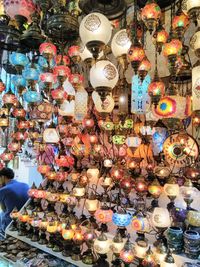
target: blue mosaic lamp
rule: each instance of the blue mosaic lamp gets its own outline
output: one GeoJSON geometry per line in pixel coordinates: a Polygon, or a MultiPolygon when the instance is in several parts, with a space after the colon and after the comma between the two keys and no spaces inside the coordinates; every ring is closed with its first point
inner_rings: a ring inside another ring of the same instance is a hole
{"type": "Polygon", "coordinates": [[[29,80],[35,81],[39,80],[39,76],[40,74],[38,70],[39,69],[37,69],[33,67],[29,67],[29,68],[24,69],[22,73],[22,74],[25,79],[31,81],[29,80]]]}
{"type": "Polygon", "coordinates": [[[23,97],[26,102],[31,103],[40,102],[42,99],[41,94],[36,91],[34,91],[30,90],[23,94],[23,97]]]}
{"type": "Polygon", "coordinates": [[[10,56],[9,59],[10,63],[15,66],[19,66],[23,67],[27,65],[29,61],[28,60],[28,59],[25,54],[17,52],[13,52],[10,56]]]}
{"type": "Polygon", "coordinates": [[[18,88],[19,87],[26,87],[26,80],[23,76],[19,75],[14,75],[12,78],[12,82],[14,86],[18,88]]]}
{"type": "Polygon", "coordinates": [[[116,226],[121,227],[127,227],[131,222],[132,218],[131,214],[123,212],[124,211],[119,211],[115,213],[114,212],[112,219],[113,222],[116,226]]]}

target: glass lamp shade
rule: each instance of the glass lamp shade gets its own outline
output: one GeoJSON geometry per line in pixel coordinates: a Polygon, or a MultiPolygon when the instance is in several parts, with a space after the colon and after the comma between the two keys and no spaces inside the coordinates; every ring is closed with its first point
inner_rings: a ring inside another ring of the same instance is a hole
{"type": "Polygon", "coordinates": [[[11,56],[10,54],[9,60],[12,65],[24,67],[25,66],[29,63],[28,59],[25,54],[17,52],[12,52],[11,56]]]}
{"type": "Polygon", "coordinates": [[[164,190],[165,194],[169,197],[177,197],[179,194],[179,185],[176,183],[166,183],[164,186],[164,190]]]}
{"type": "Polygon", "coordinates": [[[68,54],[70,57],[71,58],[76,57],[80,57],[80,46],[74,45],[72,46],[70,46],[68,50],[68,54]]]}
{"type": "Polygon", "coordinates": [[[113,253],[119,255],[122,250],[123,250],[125,243],[122,238],[122,240],[120,240],[120,241],[115,238],[114,238],[112,242],[111,247],[110,247],[113,253]]]}
{"type": "Polygon", "coordinates": [[[70,74],[71,76],[71,71],[69,67],[64,65],[57,65],[59,66],[55,66],[53,72],[55,76],[60,77],[69,78],[70,74]]]}
{"type": "Polygon", "coordinates": [[[139,215],[134,216],[132,220],[132,223],[131,224],[134,231],[139,232],[149,232],[150,230],[150,224],[147,218],[142,215],[138,214],[139,215]]]}
{"type": "Polygon", "coordinates": [[[96,41],[100,42],[107,45],[111,37],[112,31],[112,27],[110,22],[107,18],[107,17],[100,13],[94,12],[95,13],[91,13],[84,17],[82,21],[81,22],[79,30],[79,34],[83,44],[85,45],[89,43],[89,42],[96,41]]]}
{"type": "Polygon", "coordinates": [[[59,142],[60,140],[59,135],[55,127],[48,127],[50,128],[46,128],[43,133],[43,141],[46,143],[50,143],[54,144],[55,142],[55,144],[59,142]]]}
{"type": "Polygon", "coordinates": [[[53,99],[61,103],[63,103],[64,100],[66,100],[68,95],[67,96],[67,92],[62,88],[64,87],[59,87],[53,90],[51,90],[51,94],[53,99]]]}
{"type": "Polygon", "coordinates": [[[127,227],[131,222],[132,218],[131,214],[127,213],[126,213],[117,212],[113,214],[112,219],[113,222],[116,226],[121,227],[127,227]]]}
{"type": "Polygon", "coordinates": [[[173,19],[172,26],[173,30],[179,31],[180,28],[184,29],[185,31],[189,25],[189,19],[187,15],[183,13],[181,13],[181,14],[174,17],[173,19]]]}
{"type": "Polygon", "coordinates": [[[165,84],[161,81],[152,81],[149,86],[148,89],[148,94],[151,96],[163,96],[165,92],[165,84]]]}
{"type": "Polygon", "coordinates": [[[134,260],[135,257],[134,254],[133,248],[129,240],[127,240],[123,249],[120,253],[120,259],[126,264],[131,264],[134,260]]]}
{"type": "Polygon", "coordinates": [[[166,43],[168,38],[168,34],[166,30],[164,29],[162,29],[156,32],[156,37],[155,35],[156,39],[156,43],[158,44],[162,44],[162,45],[166,43]]]}
{"type": "Polygon", "coordinates": [[[94,125],[94,120],[91,118],[85,118],[82,122],[83,127],[86,128],[92,128],[94,125]]]}
{"type": "Polygon", "coordinates": [[[22,108],[14,108],[12,112],[12,113],[15,118],[25,118],[26,114],[26,111],[22,108]]]}
{"type": "Polygon", "coordinates": [[[46,174],[51,170],[51,166],[47,165],[39,165],[37,169],[37,171],[41,174],[46,174]]]}
{"type": "Polygon", "coordinates": [[[134,247],[135,255],[138,259],[144,259],[146,255],[147,249],[148,251],[148,246],[147,242],[146,242],[142,240],[143,241],[140,241],[136,242],[134,247]]]}
{"type": "Polygon", "coordinates": [[[0,155],[0,159],[5,162],[9,162],[10,161],[14,158],[14,154],[11,152],[7,150],[6,150],[0,155]]]}
{"type": "Polygon", "coordinates": [[[101,184],[102,187],[107,188],[111,186],[112,184],[112,178],[110,177],[106,177],[102,179],[101,184]]]}
{"type": "Polygon", "coordinates": [[[31,20],[30,15],[36,11],[36,6],[35,6],[33,1],[31,0],[23,0],[19,1],[15,0],[5,0],[4,2],[4,6],[6,14],[10,16],[13,20],[15,16],[16,15],[20,15],[26,17],[30,22],[31,20]]]}
{"type": "Polygon", "coordinates": [[[73,157],[71,157],[68,155],[61,155],[55,159],[56,164],[60,167],[68,167],[73,166],[74,162],[74,161],[73,157]]]}
{"type": "Polygon", "coordinates": [[[146,71],[144,72],[149,72],[151,69],[151,65],[150,61],[146,58],[144,58],[141,62],[138,69],[139,72],[146,71]]]}
{"type": "Polygon", "coordinates": [[[29,127],[30,126],[29,121],[24,120],[20,120],[19,122],[18,120],[17,128],[20,130],[27,130],[29,127]]]}
{"type": "Polygon", "coordinates": [[[97,181],[97,180],[99,177],[99,173],[100,173],[98,168],[89,168],[87,171],[87,176],[90,182],[97,181]]]}
{"type": "Polygon", "coordinates": [[[44,72],[46,73],[41,73],[40,76],[40,81],[44,83],[44,84],[48,84],[51,85],[56,82],[56,77],[53,73],[49,72],[44,72]]]}
{"type": "Polygon", "coordinates": [[[81,59],[83,62],[89,60],[91,60],[93,57],[92,53],[89,51],[87,47],[83,45],[80,49],[80,55],[81,59]]]}
{"type": "Polygon", "coordinates": [[[65,55],[66,56],[58,55],[57,55],[55,59],[57,65],[61,65],[61,64],[66,66],[70,65],[70,58],[69,57],[65,55]]]}
{"type": "Polygon", "coordinates": [[[20,88],[21,87],[25,87],[26,85],[26,80],[23,76],[19,75],[14,75],[12,78],[12,82],[14,85],[14,86],[18,88],[19,87],[20,88]]]}
{"type": "Polygon", "coordinates": [[[3,83],[1,79],[0,80],[0,93],[4,91],[6,88],[5,84],[3,83]]]}
{"type": "Polygon", "coordinates": [[[154,227],[159,228],[166,228],[170,227],[171,223],[169,212],[166,208],[156,207],[153,212],[152,217],[152,223],[154,227]]]}
{"type": "Polygon", "coordinates": [[[81,230],[82,229],[77,229],[76,228],[75,233],[73,237],[73,242],[77,245],[81,245],[84,241],[84,236],[81,230]]]}
{"type": "Polygon", "coordinates": [[[74,117],[75,113],[75,102],[73,99],[72,101],[64,100],[62,104],[61,104],[59,109],[58,110],[59,114],[62,116],[67,116],[74,117]]]}
{"type": "Polygon", "coordinates": [[[151,34],[154,29],[157,23],[161,16],[161,10],[157,3],[156,3],[153,1],[149,1],[142,10],[141,15],[141,17],[143,21],[147,27],[151,34]]]}
{"type": "Polygon", "coordinates": [[[24,101],[28,102],[29,103],[33,103],[40,102],[42,99],[40,93],[39,93],[36,91],[27,91],[27,92],[23,94],[24,101]]]}
{"type": "Polygon", "coordinates": [[[3,114],[0,118],[0,126],[2,129],[6,129],[8,127],[9,123],[9,118],[4,115],[3,114]]]}
{"type": "Polygon", "coordinates": [[[163,53],[163,55],[167,57],[175,55],[180,55],[182,51],[182,42],[180,40],[176,39],[172,39],[171,41],[164,44],[163,53]]]}
{"type": "Polygon", "coordinates": [[[12,152],[18,152],[21,148],[21,144],[18,142],[14,142],[14,141],[8,144],[8,150],[12,152]]]}
{"type": "Polygon", "coordinates": [[[19,132],[15,132],[13,135],[13,137],[15,140],[23,142],[24,141],[28,138],[28,133],[26,132],[17,131],[19,132]]]}
{"type": "Polygon", "coordinates": [[[108,223],[112,221],[113,211],[109,209],[97,209],[95,213],[95,217],[97,221],[104,224],[108,223]]]}
{"type": "Polygon", "coordinates": [[[193,185],[189,186],[185,185],[186,186],[181,186],[180,189],[180,193],[182,197],[186,200],[194,200],[198,193],[198,189],[192,186],[193,185]]]}
{"type": "Polygon", "coordinates": [[[116,85],[118,81],[119,77],[118,71],[114,64],[107,60],[101,60],[92,66],[92,67],[90,71],[90,81],[93,88],[103,87],[107,87],[113,89],[116,85]]]}
{"type": "Polygon", "coordinates": [[[160,263],[160,267],[178,267],[176,263],[168,263],[164,261],[160,263]]]}
{"type": "Polygon", "coordinates": [[[122,56],[127,54],[129,49],[131,45],[131,42],[128,36],[126,29],[122,29],[116,33],[112,39],[111,46],[112,52],[115,57],[118,58],[122,56]]]}
{"type": "Polygon", "coordinates": [[[83,86],[82,86],[78,88],[76,93],[75,96],[75,117],[77,121],[82,121],[85,116],[86,116],[88,108],[88,94],[86,90],[85,90],[83,86]]]}
{"type": "Polygon", "coordinates": [[[163,190],[162,186],[160,184],[157,179],[155,180],[148,186],[148,190],[151,195],[155,198],[159,198],[159,197],[161,194],[163,190]]]}
{"type": "Polygon", "coordinates": [[[76,197],[83,197],[85,194],[85,188],[80,186],[77,186],[73,188],[73,195],[76,197]]]}
{"type": "Polygon", "coordinates": [[[39,51],[41,55],[43,55],[44,58],[48,59],[48,60],[53,58],[55,57],[57,53],[57,49],[56,46],[51,43],[45,42],[46,43],[42,43],[39,48],[39,51]]]}
{"type": "Polygon", "coordinates": [[[93,245],[95,251],[99,254],[107,254],[109,252],[111,243],[111,239],[110,241],[104,233],[103,233],[96,239],[95,239],[94,243],[94,247],[93,245]]]}
{"type": "Polygon", "coordinates": [[[84,79],[83,75],[76,73],[72,74],[71,74],[69,78],[69,82],[76,88],[82,85],[84,81],[84,79]]]}
{"type": "Polygon", "coordinates": [[[9,108],[10,107],[16,104],[18,101],[17,97],[13,94],[14,93],[9,92],[5,94],[4,94],[2,98],[4,105],[9,108]]]}
{"type": "Polygon", "coordinates": [[[190,46],[193,51],[194,51],[196,56],[199,57],[200,57],[200,32],[199,27],[198,29],[194,35],[192,37],[190,41],[190,46]]]}
{"type": "Polygon", "coordinates": [[[99,205],[99,201],[96,199],[86,199],[85,206],[87,210],[91,213],[93,213],[97,210],[99,205]]]}
{"type": "Polygon", "coordinates": [[[56,221],[51,221],[53,222],[48,222],[47,228],[47,232],[49,233],[53,233],[57,232],[58,222],[56,221]]]}
{"type": "Polygon", "coordinates": [[[139,45],[131,45],[131,46],[128,52],[128,60],[131,62],[140,62],[146,57],[144,49],[139,45]]]}
{"type": "Polygon", "coordinates": [[[31,68],[27,68],[23,70],[22,75],[26,80],[37,81],[39,80],[39,71],[35,68],[33,68],[29,67],[31,68]]]}

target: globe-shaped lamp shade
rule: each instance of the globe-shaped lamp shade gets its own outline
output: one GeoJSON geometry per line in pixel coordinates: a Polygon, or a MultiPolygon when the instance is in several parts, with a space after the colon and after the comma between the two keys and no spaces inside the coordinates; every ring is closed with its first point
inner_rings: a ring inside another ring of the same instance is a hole
{"type": "Polygon", "coordinates": [[[113,89],[116,85],[118,81],[119,77],[119,75],[117,69],[114,64],[107,60],[101,60],[92,66],[92,67],[90,71],[90,81],[93,88],[103,87],[107,87],[113,89]]]}
{"type": "Polygon", "coordinates": [[[25,69],[24,69],[22,73],[23,77],[27,80],[31,80],[35,81],[39,80],[39,71],[35,68],[30,68],[32,67],[25,69]]]}
{"type": "Polygon", "coordinates": [[[118,31],[114,36],[111,43],[111,47],[113,55],[117,58],[127,54],[129,49],[131,45],[131,42],[128,36],[126,29],[121,29],[123,30],[118,31]]]}
{"type": "Polygon", "coordinates": [[[173,20],[172,24],[173,30],[177,30],[177,32],[179,28],[182,28],[186,30],[186,29],[189,25],[189,19],[187,15],[183,13],[181,13],[181,14],[174,17],[173,20]]]}
{"type": "Polygon", "coordinates": [[[20,0],[22,1],[14,0],[5,0],[4,2],[4,6],[6,14],[10,16],[13,20],[15,17],[15,15],[20,15],[26,17],[29,21],[30,22],[31,20],[30,15],[36,11],[36,7],[34,3],[34,1],[30,0],[20,0]]]}
{"type": "Polygon", "coordinates": [[[156,207],[153,212],[152,217],[152,223],[154,227],[159,228],[166,228],[170,227],[171,223],[169,212],[166,208],[156,207]]]}
{"type": "Polygon", "coordinates": [[[166,183],[164,186],[164,190],[165,194],[169,197],[177,197],[179,194],[179,185],[175,183],[166,183]]]}
{"type": "Polygon", "coordinates": [[[39,93],[35,91],[27,91],[27,92],[23,94],[23,97],[26,102],[31,103],[40,102],[42,99],[40,93],[39,93]]]}
{"type": "Polygon", "coordinates": [[[153,32],[154,28],[155,28],[157,23],[161,16],[161,10],[157,3],[153,2],[147,2],[147,3],[143,9],[142,8],[141,17],[142,19],[145,24],[150,32],[151,33],[153,32]]]}
{"type": "Polygon", "coordinates": [[[109,41],[111,37],[112,31],[112,27],[110,22],[107,18],[107,17],[102,14],[95,12],[96,13],[91,13],[84,17],[82,21],[81,22],[79,30],[79,34],[83,44],[85,45],[93,41],[98,41],[104,44],[108,44],[109,41]]]}
{"type": "Polygon", "coordinates": [[[39,51],[42,56],[43,54],[43,57],[49,60],[56,56],[57,52],[57,50],[56,46],[51,43],[45,42],[46,43],[42,43],[39,48],[39,51]]]}
{"type": "Polygon", "coordinates": [[[99,201],[96,199],[86,199],[85,206],[87,210],[91,213],[93,213],[97,210],[99,205],[99,201]]]}
{"type": "Polygon", "coordinates": [[[168,38],[168,34],[166,30],[164,29],[161,30],[157,32],[156,33],[156,40],[157,44],[165,44],[166,43],[168,38]]]}
{"type": "Polygon", "coordinates": [[[153,81],[149,84],[148,89],[148,94],[151,96],[163,96],[165,92],[165,84],[161,81],[153,81]]]}
{"type": "Polygon", "coordinates": [[[109,209],[98,209],[97,211],[96,209],[95,216],[96,220],[100,222],[101,223],[105,224],[110,222],[112,221],[113,211],[109,209]]]}
{"type": "Polygon", "coordinates": [[[19,66],[23,67],[27,65],[28,63],[28,59],[25,54],[17,52],[12,52],[12,53],[9,58],[10,63],[15,66],[19,66]]]}
{"type": "Polygon", "coordinates": [[[94,245],[94,250],[99,254],[107,254],[109,252],[111,243],[111,240],[108,239],[105,234],[102,233],[96,240],[95,238],[94,245]]]}
{"type": "Polygon", "coordinates": [[[192,37],[190,41],[190,46],[193,51],[194,51],[196,56],[199,57],[200,57],[200,30],[197,30],[196,32],[192,37]]]}
{"type": "Polygon", "coordinates": [[[48,127],[50,128],[46,128],[43,133],[43,139],[45,143],[58,143],[60,139],[57,131],[55,127],[48,127]]]}
{"type": "Polygon", "coordinates": [[[131,222],[132,216],[128,213],[123,213],[117,212],[113,214],[112,220],[115,225],[119,227],[127,227],[131,222]]]}
{"type": "Polygon", "coordinates": [[[12,78],[12,83],[13,83],[15,87],[25,87],[26,85],[26,79],[20,75],[14,75],[12,78]]]}
{"type": "Polygon", "coordinates": [[[172,39],[171,41],[166,43],[164,46],[163,51],[163,55],[167,57],[175,55],[180,55],[182,51],[182,42],[180,40],[176,39],[172,39]]]}

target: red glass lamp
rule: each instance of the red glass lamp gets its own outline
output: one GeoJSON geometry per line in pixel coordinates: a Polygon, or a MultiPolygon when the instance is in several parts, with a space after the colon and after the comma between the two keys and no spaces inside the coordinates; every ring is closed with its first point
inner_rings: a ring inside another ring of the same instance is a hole
{"type": "Polygon", "coordinates": [[[139,66],[143,59],[146,57],[145,52],[142,46],[137,42],[135,44],[131,45],[131,46],[128,52],[128,59],[130,63],[131,61],[131,64],[135,72],[136,73],[137,73],[139,66]]]}
{"type": "Polygon", "coordinates": [[[142,8],[141,17],[142,19],[148,29],[151,34],[155,28],[161,16],[161,10],[156,1],[152,0],[150,0],[150,2],[149,0],[143,9],[142,8]]]}
{"type": "Polygon", "coordinates": [[[76,73],[72,74],[71,74],[69,78],[69,81],[75,88],[78,87],[83,84],[84,79],[83,75],[76,73]]]}
{"type": "Polygon", "coordinates": [[[2,80],[0,78],[0,93],[2,93],[6,88],[6,87],[2,80]]]}
{"type": "Polygon", "coordinates": [[[2,99],[5,106],[9,109],[13,106],[17,104],[18,102],[18,100],[16,96],[10,91],[7,92],[7,93],[3,95],[2,99]]]}
{"type": "Polygon", "coordinates": [[[178,14],[173,18],[172,27],[174,31],[181,40],[183,36],[190,23],[189,18],[186,14],[180,11],[178,11],[178,14]]]}
{"type": "Polygon", "coordinates": [[[46,73],[41,73],[40,76],[40,81],[44,83],[45,87],[46,88],[48,89],[53,87],[52,86],[56,81],[56,77],[53,73],[49,72],[44,72],[46,73]]]}
{"type": "Polygon", "coordinates": [[[170,64],[171,71],[172,73],[176,71],[175,68],[175,64],[178,56],[181,55],[182,49],[182,42],[180,40],[176,39],[172,39],[164,45],[163,51],[163,55],[167,58],[170,64]]]}
{"type": "Polygon", "coordinates": [[[13,141],[12,142],[8,144],[8,150],[12,152],[16,152],[15,153],[19,151],[21,148],[21,144],[19,142],[13,141]]]}
{"type": "Polygon", "coordinates": [[[150,61],[146,58],[144,58],[141,62],[138,69],[138,73],[141,80],[142,81],[143,81],[147,74],[151,69],[151,65],[150,61]]]}
{"type": "Polygon", "coordinates": [[[63,101],[67,99],[67,95],[68,96],[66,91],[64,91],[63,87],[58,87],[58,88],[51,91],[52,98],[59,104],[63,103],[63,101]]]}
{"type": "Polygon", "coordinates": [[[155,38],[157,51],[160,53],[161,53],[163,45],[167,42],[168,36],[169,36],[166,30],[161,26],[156,32],[154,36],[155,38]]]}
{"type": "Polygon", "coordinates": [[[63,65],[67,66],[70,65],[70,58],[69,57],[65,55],[66,56],[58,55],[56,57],[56,64],[59,65],[63,65]]]}
{"type": "Polygon", "coordinates": [[[70,47],[69,46],[68,53],[70,57],[74,63],[78,63],[81,59],[80,54],[80,47],[76,45],[74,45],[70,47]]]}
{"type": "Polygon", "coordinates": [[[41,55],[42,55],[49,61],[56,56],[57,52],[57,50],[56,46],[51,43],[47,42],[43,43],[42,43],[39,48],[39,51],[41,55]]]}
{"type": "Polygon", "coordinates": [[[66,79],[70,77],[71,73],[71,72],[70,68],[64,65],[59,65],[55,67],[54,68],[53,72],[54,74],[60,82],[62,84],[66,79]]]}
{"type": "Polygon", "coordinates": [[[0,155],[0,159],[4,161],[6,163],[7,163],[13,159],[14,158],[14,154],[8,150],[6,150],[0,155]]]}

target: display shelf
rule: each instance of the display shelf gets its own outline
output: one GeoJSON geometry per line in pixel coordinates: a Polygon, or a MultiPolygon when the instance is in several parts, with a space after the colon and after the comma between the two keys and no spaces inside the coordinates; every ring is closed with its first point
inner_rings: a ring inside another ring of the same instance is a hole
{"type": "Polygon", "coordinates": [[[55,252],[53,251],[45,245],[41,245],[36,242],[33,242],[29,239],[24,236],[19,236],[17,231],[10,231],[8,228],[6,231],[6,234],[22,241],[32,246],[33,247],[37,248],[43,251],[56,257],[74,265],[78,267],[87,267],[89,266],[85,264],[80,261],[75,261],[68,257],[64,257],[61,252],[55,252]]]}
{"type": "Polygon", "coordinates": [[[0,258],[6,261],[14,266],[15,263],[16,265],[16,262],[14,262],[3,255],[7,254],[3,252],[0,253],[0,258]]]}

